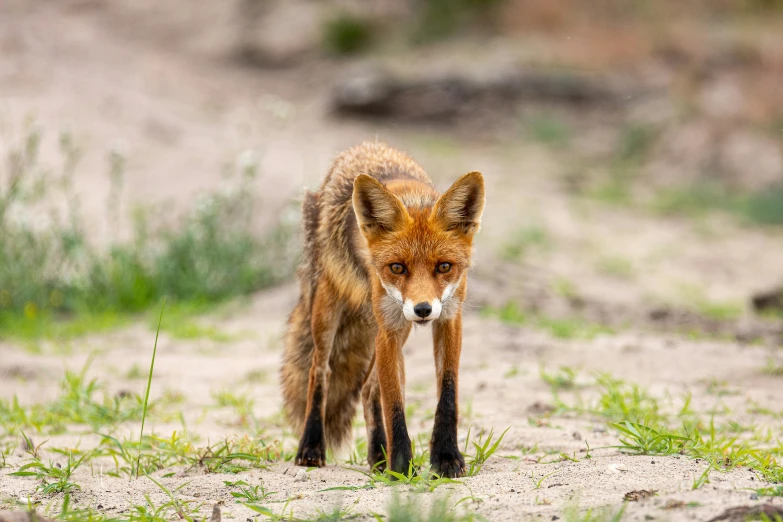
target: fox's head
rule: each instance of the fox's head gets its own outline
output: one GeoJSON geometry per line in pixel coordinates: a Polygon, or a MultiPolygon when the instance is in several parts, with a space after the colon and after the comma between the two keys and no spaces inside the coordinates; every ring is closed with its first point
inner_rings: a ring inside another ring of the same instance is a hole
{"type": "Polygon", "coordinates": [[[466,270],[470,267],[473,237],[479,229],[485,198],[483,176],[478,172],[471,172],[461,177],[441,196],[421,183],[401,180],[389,182],[387,186],[367,175],[359,175],[354,182],[353,205],[359,227],[368,244],[372,266],[387,294],[384,298],[383,307],[391,317],[399,317],[401,311],[407,321],[423,322],[451,317],[459,309],[461,298],[459,292],[466,270]]]}

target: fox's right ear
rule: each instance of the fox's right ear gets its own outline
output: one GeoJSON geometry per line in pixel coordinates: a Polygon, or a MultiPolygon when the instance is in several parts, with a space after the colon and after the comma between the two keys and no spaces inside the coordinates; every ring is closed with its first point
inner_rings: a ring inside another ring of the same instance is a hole
{"type": "Polygon", "coordinates": [[[404,226],[408,216],[402,202],[382,184],[371,176],[364,174],[360,174],[354,179],[353,198],[353,206],[359,227],[365,237],[369,240],[376,238],[382,234],[397,230],[404,226]]]}

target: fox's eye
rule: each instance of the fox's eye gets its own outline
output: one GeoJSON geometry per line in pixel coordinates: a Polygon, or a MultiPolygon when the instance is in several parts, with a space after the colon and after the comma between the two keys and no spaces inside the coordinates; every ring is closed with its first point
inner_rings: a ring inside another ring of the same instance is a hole
{"type": "Polygon", "coordinates": [[[444,262],[445,263],[440,263],[437,267],[437,272],[443,274],[444,274],[450,271],[452,265],[450,263],[444,262]]]}
{"type": "Polygon", "coordinates": [[[390,269],[393,274],[400,275],[406,273],[406,269],[405,266],[399,263],[394,263],[390,265],[390,269]]]}

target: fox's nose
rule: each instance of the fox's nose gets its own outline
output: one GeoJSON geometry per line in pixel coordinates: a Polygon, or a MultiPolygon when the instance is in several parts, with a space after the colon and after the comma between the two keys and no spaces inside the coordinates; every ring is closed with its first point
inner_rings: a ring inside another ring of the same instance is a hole
{"type": "Polygon", "coordinates": [[[431,305],[427,302],[421,302],[414,306],[414,313],[419,317],[424,318],[428,317],[431,313],[432,309],[431,305]]]}

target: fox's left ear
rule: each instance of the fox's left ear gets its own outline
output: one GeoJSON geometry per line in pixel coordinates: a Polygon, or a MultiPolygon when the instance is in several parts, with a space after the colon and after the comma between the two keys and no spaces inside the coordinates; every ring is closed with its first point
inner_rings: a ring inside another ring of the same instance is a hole
{"type": "Polygon", "coordinates": [[[454,230],[468,236],[475,234],[479,229],[485,201],[484,179],[481,173],[474,171],[460,177],[438,200],[433,210],[433,216],[445,230],[454,230]]]}

